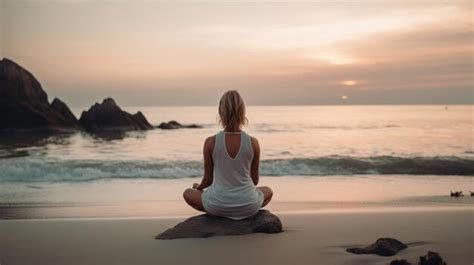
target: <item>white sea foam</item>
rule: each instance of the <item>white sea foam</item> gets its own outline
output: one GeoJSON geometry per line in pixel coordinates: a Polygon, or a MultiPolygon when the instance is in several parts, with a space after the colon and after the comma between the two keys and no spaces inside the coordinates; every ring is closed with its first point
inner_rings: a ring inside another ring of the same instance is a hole
{"type": "MultiPolygon", "coordinates": [[[[260,173],[264,176],[320,176],[374,174],[453,175],[474,176],[474,158],[472,146],[472,106],[451,106],[448,111],[442,106],[248,106],[249,125],[244,128],[249,134],[258,138],[262,152],[260,173]]],[[[156,129],[144,132],[133,132],[106,137],[81,133],[65,136],[13,136],[0,135],[0,182],[35,182],[88,181],[100,179],[123,178],[178,178],[202,176],[202,145],[206,138],[221,130],[214,122],[217,113],[215,107],[137,107],[137,109],[126,109],[131,112],[142,110],[153,124],[175,119],[184,124],[194,124],[207,125],[201,129],[163,130],[156,129]]]]}
{"type": "MultiPolygon", "coordinates": [[[[102,179],[127,178],[151,178],[162,179],[195,177],[202,176],[203,166],[201,161],[118,161],[74,160],[64,160],[54,159],[44,160],[21,157],[0,161],[0,182],[69,182],[88,181],[102,179]]],[[[322,176],[341,175],[386,174],[435,175],[451,175],[474,176],[474,159],[469,158],[449,157],[391,157],[387,156],[358,158],[354,157],[328,156],[329,157],[262,160],[260,174],[264,176],[322,176]]]]}

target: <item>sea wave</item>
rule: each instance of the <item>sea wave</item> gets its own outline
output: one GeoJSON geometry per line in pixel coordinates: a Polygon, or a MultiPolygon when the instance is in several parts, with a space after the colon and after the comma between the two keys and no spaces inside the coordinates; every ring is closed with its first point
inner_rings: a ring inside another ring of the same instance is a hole
{"type": "Polygon", "coordinates": [[[256,132],[272,133],[277,132],[300,132],[316,130],[339,130],[343,131],[356,130],[368,130],[391,129],[396,129],[401,128],[401,126],[392,124],[382,125],[377,125],[369,126],[371,125],[361,126],[333,126],[315,125],[299,124],[292,126],[288,126],[285,124],[274,124],[262,123],[252,124],[252,130],[256,132]]]}
{"type": "MultiPolygon", "coordinates": [[[[201,161],[107,161],[85,160],[43,160],[35,158],[15,158],[0,161],[0,182],[73,182],[90,181],[102,179],[118,179],[122,178],[139,179],[143,178],[160,179],[172,179],[202,176],[203,166],[201,161]]],[[[305,176],[362,175],[367,174],[374,175],[397,174],[422,175],[449,175],[474,176],[474,159],[453,156],[421,157],[407,157],[387,156],[365,157],[333,156],[323,157],[262,160],[260,166],[260,176],[305,176]]]]}

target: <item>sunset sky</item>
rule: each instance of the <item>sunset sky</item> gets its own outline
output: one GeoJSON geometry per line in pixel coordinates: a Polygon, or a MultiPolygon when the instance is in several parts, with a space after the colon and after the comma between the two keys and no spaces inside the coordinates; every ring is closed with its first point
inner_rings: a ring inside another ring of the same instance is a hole
{"type": "Polygon", "coordinates": [[[441,104],[472,103],[473,43],[473,7],[471,1],[350,1],[273,3],[268,1],[250,2],[225,1],[213,2],[181,1],[160,2],[156,1],[35,1],[1,0],[0,23],[1,28],[0,56],[12,59],[32,72],[39,80],[51,98],[58,96],[72,106],[87,106],[108,96],[115,98],[121,105],[214,105],[224,90],[236,89],[242,92],[248,104],[441,104]]]}

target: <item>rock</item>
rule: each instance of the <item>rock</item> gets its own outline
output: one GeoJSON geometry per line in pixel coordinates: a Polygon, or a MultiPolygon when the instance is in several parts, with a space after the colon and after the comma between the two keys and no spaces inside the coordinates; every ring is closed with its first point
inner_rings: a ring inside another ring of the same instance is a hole
{"type": "Polygon", "coordinates": [[[42,88],[40,84],[34,76],[29,72],[14,62],[6,58],[0,61],[0,98],[3,99],[7,98],[12,100],[16,100],[33,103],[41,103],[43,104],[48,102],[47,94],[42,88]]]}
{"type": "Polygon", "coordinates": [[[0,63],[0,132],[68,132],[81,130],[81,127],[76,118],[69,109],[63,102],[56,99],[50,106],[47,95],[36,78],[29,72],[11,60],[4,58],[0,63]]]}
{"type": "Polygon", "coordinates": [[[70,120],[72,120],[76,121],[76,122],[79,127],[79,123],[77,119],[70,109],[69,108],[64,102],[57,98],[56,98],[52,101],[51,106],[54,109],[64,117],[70,120]]]}
{"type": "Polygon", "coordinates": [[[390,265],[413,265],[407,261],[408,260],[402,259],[400,260],[394,260],[390,262],[390,265]]]}
{"type": "Polygon", "coordinates": [[[442,257],[440,257],[438,253],[430,251],[428,251],[427,255],[421,256],[420,255],[419,261],[419,265],[445,265],[447,264],[443,261],[442,257]]]}
{"type": "Polygon", "coordinates": [[[134,120],[138,123],[141,124],[145,125],[146,124],[147,129],[153,129],[153,126],[148,122],[146,118],[141,111],[136,112],[138,113],[132,115],[134,120]]]}
{"type": "Polygon", "coordinates": [[[203,128],[201,125],[193,124],[189,125],[186,125],[183,127],[188,128],[203,128]]]}
{"type": "Polygon", "coordinates": [[[191,128],[202,128],[202,126],[194,124],[188,125],[184,125],[176,121],[173,120],[168,122],[163,122],[158,125],[157,128],[168,130],[166,129],[174,129],[191,128]]]}
{"type": "Polygon", "coordinates": [[[156,236],[156,239],[167,239],[190,238],[203,238],[215,236],[232,235],[242,235],[254,233],[278,233],[282,232],[282,224],[279,218],[267,210],[260,210],[255,216],[240,220],[233,220],[223,217],[211,216],[207,214],[191,217],[171,228],[156,236]]]}
{"type": "MultiPolygon", "coordinates": [[[[430,251],[428,251],[427,255],[423,256],[420,256],[419,260],[418,265],[447,265],[439,255],[438,253],[430,251]]],[[[409,263],[407,260],[404,259],[400,260],[395,260],[391,261],[390,265],[412,265],[412,263],[409,263]]]]}
{"type": "Polygon", "coordinates": [[[460,197],[464,196],[462,192],[463,191],[458,191],[452,192],[451,190],[450,195],[452,197],[460,197]]]}
{"type": "Polygon", "coordinates": [[[102,103],[96,103],[87,111],[83,111],[79,120],[80,124],[88,131],[93,133],[110,132],[121,132],[133,130],[149,130],[154,128],[146,119],[144,115],[140,112],[133,115],[122,110],[115,102],[112,98],[105,98],[102,103]]]}
{"type": "Polygon", "coordinates": [[[382,256],[392,256],[404,249],[408,246],[399,241],[395,239],[391,238],[380,238],[374,243],[364,248],[349,248],[345,250],[349,252],[356,254],[376,254],[382,256]]]}
{"type": "Polygon", "coordinates": [[[158,128],[163,129],[177,129],[184,128],[182,127],[184,126],[176,121],[169,121],[168,123],[164,122],[160,123],[160,125],[156,127],[158,128]]]}

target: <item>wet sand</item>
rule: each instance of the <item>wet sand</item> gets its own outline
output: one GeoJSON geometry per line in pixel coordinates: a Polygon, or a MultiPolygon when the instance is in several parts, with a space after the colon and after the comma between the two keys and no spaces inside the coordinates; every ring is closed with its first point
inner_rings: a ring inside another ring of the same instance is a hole
{"type": "Polygon", "coordinates": [[[473,264],[473,235],[472,231],[474,210],[468,207],[457,208],[429,209],[387,211],[383,210],[315,213],[307,214],[280,214],[285,232],[278,234],[257,234],[241,236],[228,236],[200,239],[155,240],[154,236],[184,219],[181,218],[129,218],[17,220],[0,220],[0,263],[9,265],[20,264],[62,264],[241,264],[385,264],[394,259],[404,258],[414,262],[429,250],[439,252],[449,265],[473,264]],[[366,245],[381,237],[393,237],[410,244],[409,248],[402,251],[393,257],[381,257],[373,255],[356,255],[345,252],[345,247],[366,245]]]}
{"type": "MultiPolygon", "coordinates": [[[[198,213],[185,204],[181,193],[195,182],[200,182],[199,178],[177,179],[110,180],[70,183],[9,183],[0,185],[0,219],[19,219],[113,217],[180,217],[193,215],[198,213]]],[[[449,196],[450,190],[474,190],[474,185],[471,177],[449,176],[430,176],[375,175],[371,176],[351,176],[301,177],[296,176],[280,177],[261,177],[259,185],[269,186],[275,191],[272,201],[266,208],[275,213],[301,213],[342,211],[377,210],[381,208],[392,210],[414,207],[433,208],[474,206],[474,197],[467,196],[456,199],[449,196]]]]}
{"type": "Polygon", "coordinates": [[[181,191],[199,180],[195,178],[172,180],[121,180],[78,183],[24,184],[9,184],[1,186],[0,219],[0,265],[17,265],[132,264],[286,264],[290,265],[327,264],[387,264],[394,259],[407,259],[413,263],[429,250],[439,252],[448,264],[470,264],[474,262],[473,253],[474,197],[467,196],[456,199],[448,196],[450,190],[474,190],[471,177],[441,176],[334,176],[325,178],[285,177],[263,177],[260,184],[271,186],[276,194],[267,208],[281,218],[285,232],[278,234],[257,234],[242,236],[229,236],[201,239],[185,239],[166,241],[154,240],[155,236],[186,218],[200,213],[185,205],[181,196],[181,191]],[[367,245],[382,237],[392,237],[409,244],[409,248],[392,257],[381,257],[373,255],[359,256],[345,252],[346,247],[367,245]]]}

